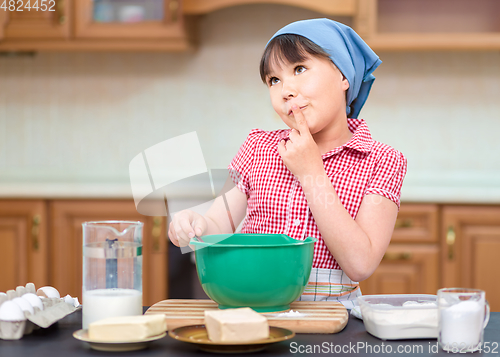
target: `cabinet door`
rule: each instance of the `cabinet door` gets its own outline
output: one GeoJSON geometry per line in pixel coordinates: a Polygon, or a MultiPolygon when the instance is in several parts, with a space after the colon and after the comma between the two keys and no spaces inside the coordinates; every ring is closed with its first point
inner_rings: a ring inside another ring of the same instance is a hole
{"type": "Polygon", "coordinates": [[[438,233],[439,229],[438,222],[439,211],[437,205],[429,204],[408,204],[406,203],[401,205],[400,211],[399,211],[391,241],[393,243],[438,243],[438,233]]]}
{"type": "Polygon", "coordinates": [[[371,277],[360,283],[362,293],[365,295],[374,294],[436,294],[439,287],[439,278],[438,274],[439,262],[439,248],[435,245],[415,245],[391,244],[388,248],[380,265],[371,277]]]}
{"type": "Polygon", "coordinates": [[[0,259],[1,265],[0,272],[0,291],[4,292],[32,281],[37,288],[48,284],[47,254],[48,252],[46,231],[47,227],[47,211],[44,201],[38,200],[0,200],[0,259]]]}
{"type": "Polygon", "coordinates": [[[14,1],[6,1],[5,4],[8,11],[1,9],[0,22],[0,40],[20,40],[41,39],[45,40],[54,39],[65,39],[70,37],[69,17],[71,4],[71,0],[18,0],[14,1]]]}
{"type": "Polygon", "coordinates": [[[429,204],[412,204],[404,203],[399,211],[390,245],[381,263],[372,276],[360,284],[363,294],[391,294],[395,293],[406,294],[424,293],[435,294],[439,286],[439,266],[438,261],[439,257],[438,234],[439,228],[438,223],[439,209],[437,205],[429,204]],[[411,244],[398,244],[400,243],[413,243],[411,244]]]}
{"type": "Polygon", "coordinates": [[[486,291],[486,297],[489,302],[492,311],[500,311],[500,267],[499,263],[500,251],[500,207],[458,206],[445,206],[443,210],[442,231],[443,241],[442,239],[443,285],[447,287],[464,287],[481,289],[486,291]]]}
{"type": "Polygon", "coordinates": [[[358,13],[356,17],[355,27],[359,35],[365,39],[370,47],[376,51],[442,50],[497,50],[500,46],[500,28],[498,24],[498,14],[500,10],[500,2],[495,0],[404,0],[358,0],[358,13]]]}
{"type": "Polygon", "coordinates": [[[127,1],[117,0],[75,0],[75,34],[75,38],[112,39],[149,39],[166,40],[185,39],[185,34],[182,13],[181,0],[131,0],[127,1]]]}
{"type": "Polygon", "coordinates": [[[164,217],[150,217],[139,214],[132,200],[57,200],[50,203],[51,225],[51,252],[50,283],[63,294],[69,294],[81,298],[82,286],[82,223],[86,221],[126,220],[144,221],[143,242],[143,305],[148,306],[167,298],[167,257],[166,226],[164,217]]]}

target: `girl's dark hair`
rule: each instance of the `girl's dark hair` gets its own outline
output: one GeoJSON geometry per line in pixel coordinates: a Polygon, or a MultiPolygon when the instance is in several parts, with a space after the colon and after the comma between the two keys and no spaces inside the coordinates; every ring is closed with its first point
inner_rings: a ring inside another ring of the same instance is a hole
{"type": "Polygon", "coordinates": [[[266,77],[270,74],[270,70],[272,63],[290,63],[292,64],[304,61],[309,55],[316,56],[321,58],[330,59],[329,55],[318,45],[306,38],[300,35],[290,34],[284,34],[276,37],[271,40],[263,53],[260,64],[260,75],[263,82],[266,83],[266,77]]]}

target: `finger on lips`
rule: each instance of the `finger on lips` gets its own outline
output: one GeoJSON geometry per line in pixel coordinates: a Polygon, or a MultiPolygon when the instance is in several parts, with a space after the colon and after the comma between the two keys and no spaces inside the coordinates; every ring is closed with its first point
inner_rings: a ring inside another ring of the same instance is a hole
{"type": "Polygon", "coordinates": [[[293,105],[292,108],[297,126],[299,130],[298,130],[300,134],[309,132],[309,127],[308,129],[307,121],[304,116],[302,112],[297,105],[293,105]]]}

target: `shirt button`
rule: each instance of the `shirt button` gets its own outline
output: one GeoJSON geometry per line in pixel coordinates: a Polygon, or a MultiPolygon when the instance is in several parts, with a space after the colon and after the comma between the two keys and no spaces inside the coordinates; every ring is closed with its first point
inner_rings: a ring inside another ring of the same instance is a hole
{"type": "Polygon", "coordinates": [[[293,224],[295,225],[293,226],[299,226],[301,222],[300,221],[299,219],[295,219],[293,224]]]}

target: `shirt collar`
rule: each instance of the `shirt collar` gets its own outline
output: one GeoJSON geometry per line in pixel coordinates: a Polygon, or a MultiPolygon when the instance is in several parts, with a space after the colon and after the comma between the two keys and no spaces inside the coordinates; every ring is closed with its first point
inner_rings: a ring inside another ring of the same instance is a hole
{"type": "Polygon", "coordinates": [[[373,140],[370,132],[366,123],[363,119],[354,119],[348,118],[348,128],[353,134],[350,140],[342,146],[348,147],[354,149],[358,151],[367,153],[371,151],[373,144],[373,140]]]}
{"type": "MultiPolygon", "coordinates": [[[[323,155],[323,159],[324,158],[328,157],[340,151],[345,148],[350,148],[362,152],[367,153],[371,151],[373,143],[373,140],[365,120],[361,119],[356,119],[348,118],[347,120],[349,129],[353,134],[350,140],[341,146],[333,149],[323,155]]],[[[278,133],[279,140],[285,139],[286,140],[288,139],[291,129],[286,129],[288,130],[283,130],[278,133]]]]}

